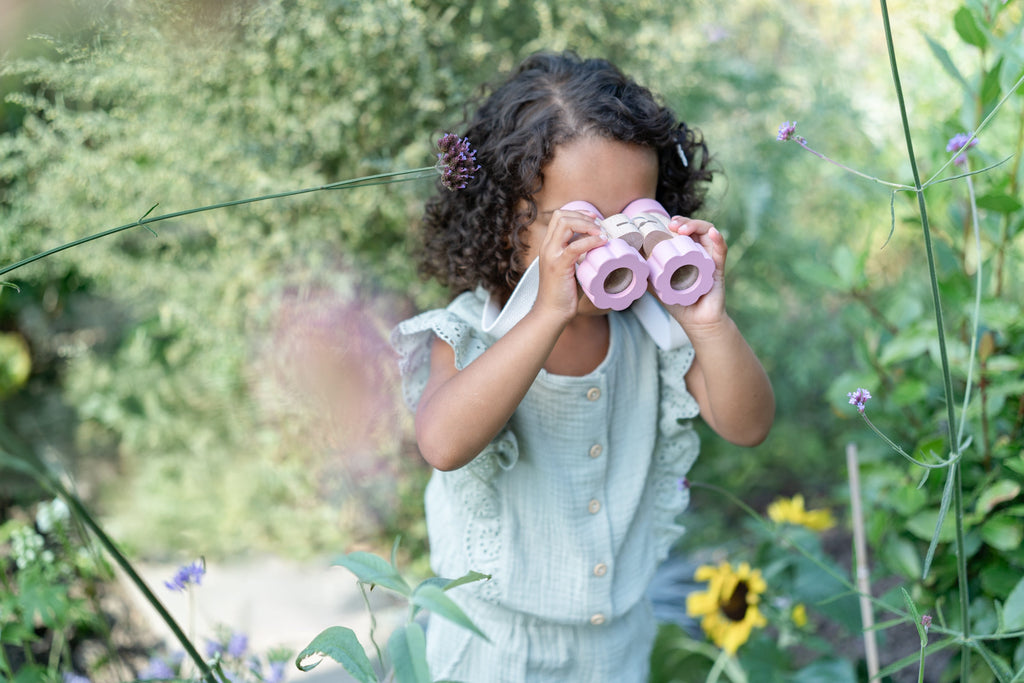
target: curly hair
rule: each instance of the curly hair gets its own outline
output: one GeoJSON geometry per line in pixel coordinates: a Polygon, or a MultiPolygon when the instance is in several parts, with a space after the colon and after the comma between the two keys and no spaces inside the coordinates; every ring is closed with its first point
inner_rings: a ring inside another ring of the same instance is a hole
{"type": "Polygon", "coordinates": [[[422,245],[420,271],[425,276],[435,278],[456,294],[481,286],[502,299],[508,296],[528,264],[520,263],[526,229],[538,213],[533,197],[542,187],[544,170],[558,146],[590,134],[657,150],[659,171],[656,199],[672,214],[691,215],[701,207],[713,174],[708,150],[700,133],[686,126],[649,91],[604,59],[584,59],[571,52],[540,53],[530,56],[480,104],[463,134],[475,148],[480,169],[465,188],[455,192],[442,188],[427,202],[421,227],[422,245]]]}

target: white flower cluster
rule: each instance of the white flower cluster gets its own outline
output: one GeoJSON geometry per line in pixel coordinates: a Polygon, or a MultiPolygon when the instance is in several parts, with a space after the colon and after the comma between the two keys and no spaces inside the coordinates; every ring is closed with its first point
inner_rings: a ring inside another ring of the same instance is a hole
{"type": "Polygon", "coordinates": [[[70,518],[70,512],[65,502],[58,498],[56,498],[48,503],[43,503],[39,505],[36,515],[36,525],[40,532],[44,534],[48,534],[59,528],[62,528],[70,518]]]}
{"type": "Polygon", "coordinates": [[[29,526],[14,528],[11,534],[11,542],[12,554],[19,569],[24,569],[40,560],[45,564],[52,564],[55,558],[52,551],[44,549],[44,538],[29,526]]]}

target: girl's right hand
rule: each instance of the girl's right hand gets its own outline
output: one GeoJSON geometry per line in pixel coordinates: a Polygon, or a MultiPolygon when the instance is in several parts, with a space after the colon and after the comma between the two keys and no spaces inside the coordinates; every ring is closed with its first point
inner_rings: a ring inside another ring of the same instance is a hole
{"type": "MultiPolygon", "coordinates": [[[[588,211],[556,210],[552,214],[539,249],[539,290],[535,306],[539,310],[556,312],[566,322],[572,319],[578,311],[581,294],[576,277],[576,266],[590,250],[604,244],[608,238],[596,215],[588,211]]],[[[538,234],[535,228],[532,235],[538,234]]]]}

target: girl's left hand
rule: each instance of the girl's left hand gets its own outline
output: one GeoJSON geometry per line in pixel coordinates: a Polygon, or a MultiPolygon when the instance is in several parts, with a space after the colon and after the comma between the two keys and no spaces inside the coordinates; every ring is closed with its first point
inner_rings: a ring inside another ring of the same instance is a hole
{"type": "Polygon", "coordinates": [[[690,306],[671,305],[667,307],[672,315],[684,325],[702,325],[718,323],[725,315],[724,270],[728,248],[723,237],[713,224],[707,221],[678,216],[673,216],[668,225],[668,229],[675,234],[689,236],[706,250],[714,262],[713,285],[710,291],[690,306]]]}

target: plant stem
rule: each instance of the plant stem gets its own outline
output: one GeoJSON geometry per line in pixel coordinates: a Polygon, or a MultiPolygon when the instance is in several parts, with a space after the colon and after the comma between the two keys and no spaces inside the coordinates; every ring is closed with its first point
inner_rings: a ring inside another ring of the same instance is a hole
{"type": "MultiPolygon", "coordinates": [[[[939,344],[947,412],[947,426],[950,449],[957,461],[961,445],[955,441],[957,432],[953,400],[952,382],[945,340],[943,318],[926,205],[912,141],[906,106],[899,75],[886,0],[880,0],[881,10],[891,70],[899,106],[906,144],[919,206],[928,264],[939,344]]],[[[963,533],[963,506],[959,462],[950,465],[956,468],[957,482],[954,496],[957,542],[956,552],[960,560],[958,575],[962,634],[963,638],[961,649],[961,680],[968,681],[970,650],[967,644],[970,636],[969,613],[969,601],[963,533]]]]}
{"type": "Polygon", "coordinates": [[[314,192],[403,182],[437,174],[434,166],[402,171],[392,172],[336,182],[324,185],[235,200],[149,217],[156,204],[139,220],[76,240],[37,254],[0,269],[0,276],[21,267],[68,249],[130,229],[165,220],[218,209],[305,194],[314,192]]]}

